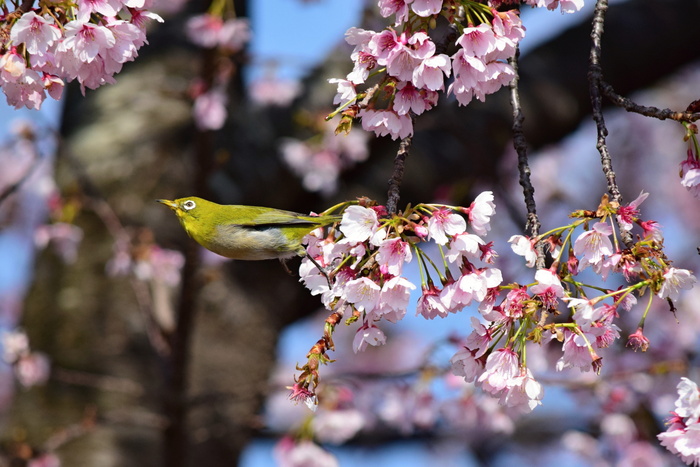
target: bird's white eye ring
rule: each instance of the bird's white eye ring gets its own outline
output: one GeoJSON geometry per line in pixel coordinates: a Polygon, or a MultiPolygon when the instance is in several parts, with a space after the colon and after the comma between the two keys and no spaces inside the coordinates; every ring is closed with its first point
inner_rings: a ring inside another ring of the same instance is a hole
{"type": "Polygon", "coordinates": [[[196,203],[195,202],[191,200],[186,200],[182,205],[183,208],[188,211],[193,209],[196,207],[196,203]]]}

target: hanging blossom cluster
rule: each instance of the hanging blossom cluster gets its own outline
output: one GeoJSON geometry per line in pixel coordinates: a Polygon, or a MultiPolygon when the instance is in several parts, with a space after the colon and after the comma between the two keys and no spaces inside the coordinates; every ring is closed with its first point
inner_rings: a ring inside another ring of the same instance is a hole
{"type": "Polygon", "coordinates": [[[476,304],[482,319],[472,318],[473,329],[451,360],[452,372],[499,399],[502,405],[518,412],[529,412],[542,402],[543,390],[527,366],[527,343],[540,344],[559,341],[562,352],[555,369],[577,368],[582,371],[601,371],[603,361],[599,353],[620,338],[620,328],[614,323],[622,311],[629,311],[646,293],[648,302],[635,332],[628,336],[627,344],[635,350],[646,350],[650,343],[642,331],[654,297],[667,300],[672,310],[681,290],[691,288],[697,280],[690,271],[673,267],[663,251],[663,238],[657,222],[640,219],[639,206],[647,196],[646,192],[625,206],[609,201],[606,194],[595,211],[583,210],[572,213],[573,222],[533,238],[515,234],[509,241],[514,252],[524,257],[529,268],[537,264],[537,244],[542,244],[550,258],[551,266],[536,270],[532,284],[504,283],[501,271],[493,265],[496,254],[492,243],[485,240],[495,208],[491,191],[480,194],[468,208],[433,204],[419,204],[395,215],[387,215],[384,207],[365,200],[345,208],[339,226],[326,234],[319,229],[308,237],[308,254],[300,268],[301,281],[331,310],[323,336],[312,349],[293,389],[292,398],[314,405],[319,366],[330,361],[324,353],[333,349],[332,330],[346,316],[348,323],[359,322],[353,344],[355,352],[386,343],[386,337],[380,326],[382,321],[397,322],[405,317],[411,292],[418,287],[403,275],[405,265],[415,258],[421,274],[420,295],[415,313],[427,319],[443,318],[476,304]],[[604,284],[614,273],[629,285],[612,288],[582,282],[579,274],[589,268],[604,284]],[[425,246],[434,244],[440,259],[432,258],[425,246]],[[641,230],[632,241],[634,228],[641,230]],[[567,319],[560,318],[568,308],[567,319]]]}
{"type": "Polygon", "coordinates": [[[675,408],[669,421],[667,430],[657,436],[661,444],[671,452],[679,456],[687,465],[700,465],[700,391],[696,383],[687,378],[683,377],[677,386],[678,397],[675,403],[675,408]]]}
{"type": "Polygon", "coordinates": [[[620,336],[620,328],[614,323],[621,311],[629,311],[644,294],[648,292],[647,304],[635,332],[628,336],[627,344],[635,350],[646,351],[650,343],[644,332],[644,323],[655,297],[667,300],[673,312],[681,290],[692,288],[697,279],[690,271],[673,267],[663,251],[663,237],[657,223],[652,220],[640,220],[639,206],[648,195],[642,192],[638,198],[626,205],[621,206],[604,196],[596,211],[575,211],[571,216],[575,221],[534,238],[518,235],[511,237],[510,242],[514,252],[524,257],[528,266],[533,267],[537,259],[536,244],[543,243],[552,259],[552,265],[535,273],[536,284],[530,286],[510,285],[505,299],[497,306],[481,311],[488,324],[478,326],[468,339],[464,349],[453,360],[454,368],[468,379],[488,380],[490,370],[498,380],[512,378],[514,373],[504,373],[503,359],[513,368],[517,368],[517,362],[524,365],[526,341],[540,342],[553,339],[562,343],[562,354],[555,369],[575,368],[600,372],[602,359],[598,352],[614,343],[620,336]],[[588,268],[604,282],[614,273],[630,285],[610,289],[581,282],[579,274],[588,268]],[[560,313],[558,305],[565,302],[570,311],[570,320],[552,322],[552,318],[560,313]],[[485,349],[494,347],[498,339],[504,339],[506,344],[499,351],[503,355],[497,356],[494,351],[484,359],[485,349]],[[635,226],[642,230],[632,241],[632,233],[635,226]]]}
{"type": "MultiPolygon", "coordinates": [[[[511,82],[514,76],[513,68],[507,62],[525,34],[517,9],[501,11],[495,9],[503,4],[520,2],[457,0],[379,0],[380,13],[385,17],[395,16],[395,24],[379,32],[352,27],[346,32],[346,41],[355,48],[351,55],[355,68],[343,79],[329,79],[338,88],[335,103],[342,104],[330,117],[340,113],[343,115],[335,132],[349,131],[355,118],[360,118],[364,129],[380,136],[390,135],[392,139],[403,138],[413,134],[412,115],[419,115],[435,106],[438,100],[438,91],[444,91],[447,78],[453,77],[446,92],[454,96],[460,105],[468,105],[474,97],[484,102],[485,97],[511,82]],[[428,32],[436,27],[439,18],[443,18],[459,31],[455,52],[450,55],[438,52],[438,48],[428,32]],[[371,86],[363,91],[358,86],[371,86]]],[[[583,6],[583,0],[565,1],[527,0],[525,4],[550,8],[560,6],[563,12],[575,12],[583,6]]]]}
{"type": "Polygon", "coordinates": [[[306,140],[301,140],[293,138],[285,138],[281,143],[279,149],[283,160],[292,171],[302,179],[302,184],[306,190],[329,195],[336,192],[338,187],[338,180],[342,171],[351,168],[357,163],[366,160],[369,156],[368,140],[369,134],[360,130],[352,130],[346,135],[336,135],[328,125],[324,125],[324,131],[306,140]]]}
{"type": "Polygon", "coordinates": [[[84,93],[86,88],[95,89],[103,84],[116,82],[112,76],[121,71],[123,64],[136,58],[140,47],[147,43],[145,28],[149,20],[163,21],[158,15],[147,10],[149,0],[113,0],[95,1],[79,0],[75,2],[60,1],[52,2],[42,2],[35,8],[16,1],[3,2],[0,23],[0,83],[9,104],[17,108],[39,109],[47,94],[54,99],[60,99],[66,81],[78,80],[84,93]],[[8,10],[8,4],[14,4],[16,9],[12,11],[8,10]]]}
{"type": "Polygon", "coordinates": [[[483,238],[490,229],[490,218],[495,212],[492,192],[484,192],[468,207],[456,207],[437,204],[419,204],[394,215],[388,215],[384,206],[365,200],[345,208],[339,227],[326,234],[320,229],[308,236],[308,257],[303,260],[300,269],[301,279],[313,295],[320,295],[325,306],[333,312],[327,321],[324,337],[314,346],[294,388],[293,398],[315,404],[315,388],[318,383],[318,364],[329,362],[324,352],[333,348],[332,333],[336,324],[349,315],[348,322],[359,322],[353,344],[355,352],[386,343],[386,336],[379,326],[380,321],[396,323],[406,315],[411,293],[417,286],[403,275],[404,266],[415,258],[422,274],[421,297],[416,313],[430,319],[458,312],[471,303],[488,299],[491,290],[501,284],[501,272],[492,265],[496,254],[491,244],[483,238]],[[426,245],[436,246],[442,254],[439,261],[430,257],[426,245]],[[448,292],[440,296],[432,278],[436,274],[448,292]],[[319,271],[317,264],[325,270],[319,271]]]}
{"type": "Polygon", "coordinates": [[[212,3],[210,12],[195,16],[189,19],[186,25],[186,33],[189,40],[198,46],[207,49],[215,49],[223,60],[218,60],[209,83],[201,79],[194,82],[189,90],[194,102],[193,112],[195,123],[200,130],[217,130],[223,127],[228,115],[227,107],[228,103],[227,87],[236,69],[232,61],[222,58],[229,58],[242,51],[252,35],[247,19],[232,18],[224,19],[224,16],[235,16],[234,12],[229,12],[229,6],[228,2],[217,1],[212,3]]]}

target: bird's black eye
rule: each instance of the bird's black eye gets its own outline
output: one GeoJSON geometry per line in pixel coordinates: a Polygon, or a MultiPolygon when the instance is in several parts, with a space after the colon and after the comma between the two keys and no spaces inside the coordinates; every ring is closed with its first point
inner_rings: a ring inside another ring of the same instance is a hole
{"type": "Polygon", "coordinates": [[[182,205],[183,208],[188,211],[193,209],[196,207],[196,203],[195,202],[191,200],[186,200],[182,205]]]}

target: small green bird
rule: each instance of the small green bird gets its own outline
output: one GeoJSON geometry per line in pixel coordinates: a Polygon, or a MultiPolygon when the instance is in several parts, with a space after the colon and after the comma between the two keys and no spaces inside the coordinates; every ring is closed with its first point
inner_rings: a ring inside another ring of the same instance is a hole
{"type": "Polygon", "coordinates": [[[265,207],[234,205],[220,205],[195,196],[171,200],[158,199],[157,202],[164,204],[174,211],[183,227],[191,238],[204,247],[211,251],[228,258],[244,260],[286,259],[296,255],[301,256],[307,255],[302,242],[303,237],[316,228],[330,225],[341,220],[341,216],[335,215],[310,216],[288,211],[265,207]]]}

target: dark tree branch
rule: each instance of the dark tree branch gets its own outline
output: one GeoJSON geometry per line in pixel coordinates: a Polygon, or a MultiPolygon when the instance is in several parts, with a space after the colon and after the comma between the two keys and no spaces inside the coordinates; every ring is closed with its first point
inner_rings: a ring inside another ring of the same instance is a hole
{"type": "MultiPolygon", "coordinates": [[[[402,139],[394,160],[394,170],[388,184],[389,185],[387,199],[387,210],[389,214],[393,214],[397,212],[399,197],[400,199],[400,186],[403,179],[406,156],[407,158],[412,142],[412,135],[402,139]]],[[[440,40],[436,41],[436,53],[445,53],[450,44],[454,43],[459,34],[458,29],[451,24],[445,35],[440,40]]],[[[367,91],[367,95],[363,101],[365,106],[378,87],[376,86],[367,91]]]]}
{"type": "MultiPolygon", "coordinates": [[[[603,172],[607,180],[608,190],[612,197],[612,202],[622,203],[622,196],[616,181],[616,175],[612,165],[612,159],[606,143],[608,132],[605,122],[602,109],[602,96],[603,76],[601,64],[601,40],[604,29],[605,14],[608,7],[608,0],[597,0],[592,25],[591,38],[592,42],[588,76],[593,115],[597,131],[597,142],[596,147],[600,153],[603,172]]],[[[632,245],[632,237],[630,232],[621,230],[620,234],[624,245],[632,245]]]]}
{"type": "Polygon", "coordinates": [[[601,85],[603,78],[601,63],[601,40],[604,28],[604,20],[608,5],[608,0],[598,0],[595,9],[592,25],[591,37],[592,43],[589,60],[590,60],[588,76],[589,80],[589,89],[593,113],[593,118],[596,124],[597,134],[597,142],[596,146],[601,156],[601,162],[604,174],[607,180],[608,189],[613,201],[620,202],[622,197],[616,182],[616,176],[612,166],[612,160],[606,142],[608,132],[602,112],[602,102],[601,85]]]}
{"type": "Polygon", "coordinates": [[[408,136],[402,139],[398,150],[394,160],[394,168],[392,176],[389,181],[389,185],[387,199],[387,210],[389,214],[394,214],[397,212],[397,208],[400,195],[400,187],[403,177],[406,157],[408,156],[412,140],[412,136],[408,136]]]}
{"type": "MultiPolygon", "coordinates": [[[[513,144],[518,156],[518,160],[519,182],[523,189],[524,200],[527,210],[527,218],[525,228],[526,233],[529,237],[534,238],[539,234],[540,222],[537,215],[534,194],[535,191],[530,178],[531,172],[528,160],[528,147],[523,128],[524,117],[520,100],[518,66],[519,50],[516,46],[515,54],[508,60],[514,71],[514,77],[510,85],[510,96],[513,113],[513,123],[512,127],[513,139],[513,144]]],[[[542,244],[536,243],[537,261],[537,268],[544,268],[544,253],[542,244]]]]}
{"type": "Polygon", "coordinates": [[[655,118],[661,120],[669,119],[681,122],[692,122],[700,119],[700,113],[695,113],[687,111],[681,112],[668,109],[661,109],[651,106],[647,106],[639,105],[630,99],[616,93],[612,85],[601,80],[599,84],[600,88],[605,96],[615,105],[624,109],[629,112],[637,113],[649,117],[655,118]]]}

